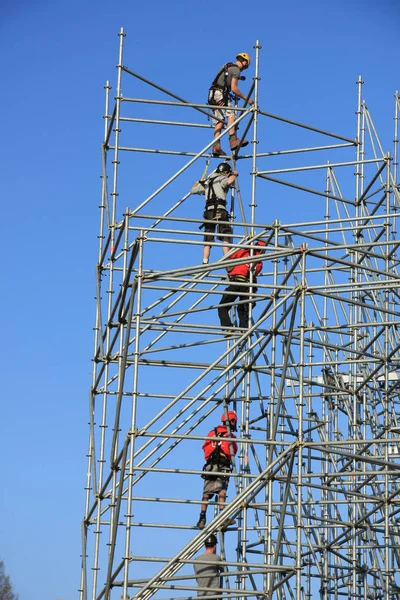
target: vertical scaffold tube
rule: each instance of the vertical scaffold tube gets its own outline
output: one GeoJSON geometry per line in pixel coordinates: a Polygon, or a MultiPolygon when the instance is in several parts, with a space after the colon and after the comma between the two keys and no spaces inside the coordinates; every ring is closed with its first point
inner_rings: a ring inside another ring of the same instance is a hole
{"type": "Polygon", "coordinates": [[[252,173],[251,171],[252,178],[251,201],[251,225],[252,227],[250,232],[253,237],[255,232],[254,228],[255,220],[256,196],[257,163],[258,128],[259,95],[259,53],[261,46],[257,39],[255,46],[255,64],[254,87],[254,104],[253,111],[254,109],[253,124],[252,157],[252,173]]]}
{"type": "Polygon", "coordinates": [[[113,189],[111,194],[112,198],[111,223],[111,250],[113,252],[116,220],[116,205],[118,194],[118,177],[119,155],[120,122],[121,96],[121,88],[123,64],[123,43],[125,35],[123,28],[122,27],[118,35],[120,40],[119,49],[119,58],[117,68],[117,79],[115,112],[114,141],[113,175],[113,189]]]}
{"type": "MultiPolygon", "coordinates": [[[[104,352],[101,328],[102,327],[101,292],[102,267],[101,262],[103,251],[104,232],[106,228],[106,223],[109,227],[109,219],[107,189],[107,174],[106,170],[107,162],[107,150],[105,142],[108,130],[109,112],[109,95],[111,87],[109,81],[107,81],[105,87],[104,142],[102,146],[102,158],[103,162],[102,181],[102,200],[100,210],[100,223],[98,263],[96,273],[98,284],[97,288],[96,333],[95,338],[99,342],[95,341],[94,355],[100,354],[99,358],[103,358],[104,352]]],[[[93,572],[93,600],[95,599],[97,591],[99,567],[100,543],[102,528],[101,524],[102,506],[102,502],[100,496],[100,491],[103,485],[103,476],[105,464],[105,438],[107,427],[107,393],[103,394],[102,416],[100,430],[99,472],[98,476],[96,494],[97,498],[96,525],[93,572]]],[[[97,375],[95,367],[98,363],[94,362],[94,370],[92,392],[94,397],[93,401],[94,403],[96,394],[95,385],[97,375]]],[[[108,365],[105,365],[105,370],[108,374],[108,365]]]]}
{"type": "Polygon", "coordinates": [[[393,165],[393,177],[395,186],[397,186],[398,181],[397,180],[398,158],[398,148],[399,140],[398,136],[399,130],[399,116],[400,98],[399,93],[400,92],[396,91],[395,96],[395,105],[394,128],[394,142],[393,165]]]}
{"type": "Polygon", "coordinates": [[[303,537],[302,518],[303,490],[303,460],[304,438],[303,428],[304,412],[304,389],[305,379],[304,375],[305,361],[304,353],[305,343],[305,305],[307,289],[306,264],[307,260],[307,252],[304,251],[301,264],[301,286],[298,292],[300,301],[300,313],[299,317],[300,325],[299,369],[299,390],[297,407],[298,419],[298,428],[297,441],[298,445],[297,456],[297,501],[296,548],[296,600],[302,600],[302,541],[303,537]]]}
{"type": "MultiPolygon", "coordinates": [[[[144,243],[145,239],[143,229],[138,239],[139,243],[138,266],[137,273],[134,280],[137,282],[136,305],[134,320],[136,333],[134,347],[134,353],[132,399],[131,416],[129,466],[127,476],[127,483],[128,491],[125,540],[124,572],[123,587],[123,600],[128,600],[128,587],[130,556],[130,548],[131,532],[133,512],[133,493],[134,463],[135,445],[136,419],[138,392],[139,368],[140,337],[141,315],[141,304],[143,273],[143,265],[144,243]]],[[[134,282],[131,283],[132,288],[131,293],[134,297],[134,282]]],[[[130,343],[128,334],[126,340],[126,344],[130,343]]],[[[133,313],[127,317],[133,318],[133,313]]],[[[126,218],[128,219],[128,209],[126,218]]]]}
{"type": "MultiPolygon", "coordinates": [[[[384,477],[384,496],[385,500],[384,507],[384,549],[385,554],[384,589],[384,600],[390,600],[391,596],[390,581],[390,529],[389,518],[390,504],[389,500],[390,494],[388,467],[386,463],[384,477]]],[[[390,240],[391,186],[391,165],[390,156],[387,154],[385,192],[386,200],[385,204],[386,216],[385,239],[388,245],[390,240]]],[[[389,431],[390,427],[390,422],[389,405],[390,399],[389,376],[389,367],[388,360],[385,360],[384,369],[384,390],[383,399],[384,425],[385,431],[389,431]]],[[[391,326],[388,322],[384,328],[384,356],[389,358],[390,350],[390,334],[391,326]]],[[[383,292],[384,296],[384,305],[387,311],[390,307],[390,291],[386,288],[383,292]]],[[[386,251],[385,261],[386,273],[390,273],[390,260],[386,251]]],[[[385,462],[389,461],[389,447],[386,442],[384,450],[385,462]]]]}
{"type": "MultiPolygon", "coordinates": [[[[356,224],[358,218],[364,211],[359,201],[362,195],[363,181],[363,166],[360,162],[363,155],[363,129],[365,109],[362,100],[362,77],[359,75],[357,83],[357,132],[356,137],[357,141],[356,154],[357,167],[356,173],[355,210],[356,224]]],[[[350,252],[352,264],[350,275],[350,280],[353,284],[353,289],[350,294],[350,299],[354,302],[350,311],[350,331],[352,338],[352,346],[353,352],[357,352],[358,336],[358,328],[356,324],[360,321],[359,316],[360,309],[357,305],[359,291],[357,285],[361,276],[358,268],[359,252],[355,249],[350,252]]],[[[352,447],[354,457],[358,453],[356,440],[360,438],[359,431],[359,406],[358,395],[356,394],[358,367],[355,362],[351,360],[350,371],[350,389],[353,390],[351,396],[352,410],[349,427],[349,437],[355,441],[352,447]]],[[[357,552],[358,534],[354,529],[349,547],[350,557],[353,567],[351,588],[353,596],[357,596],[358,583],[357,570],[358,550],[357,552]]],[[[349,519],[356,521],[359,515],[358,499],[354,495],[349,504],[349,519]]],[[[354,458],[353,469],[357,473],[358,461],[354,458]]],[[[358,481],[354,477],[352,488],[357,489],[358,481]]],[[[356,229],[353,235],[355,243],[359,243],[356,229]]]]}

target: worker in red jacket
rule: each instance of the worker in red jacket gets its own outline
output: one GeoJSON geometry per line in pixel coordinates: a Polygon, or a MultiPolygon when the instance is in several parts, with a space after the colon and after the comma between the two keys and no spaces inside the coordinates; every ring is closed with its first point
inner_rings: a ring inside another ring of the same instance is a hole
{"type": "MultiPolygon", "coordinates": [[[[242,328],[248,328],[249,310],[249,293],[250,273],[253,272],[253,278],[252,283],[255,284],[258,275],[262,269],[262,262],[261,262],[243,263],[239,264],[231,269],[228,274],[230,284],[226,289],[221,299],[218,309],[221,326],[231,328],[232,324],[229,314],[229,312],[238,297],[240,303],[237,305],[237,309],[239,320],[239,326],[242,328]]],[[[229,258],[230,260],[239,259],[250,257],[250,249],[244,248],[237,251],[229,258]]],[[[265,247],[265,242],[261,241],[257,241],[255,245],[261,248],[254,251],[254,255],[258,255],[262,253],[261,247],[265,247]]],[[[258,290],[253,287],[253,294],[258,290]]]]}
{"type": "Polygon", "coordinates": [[[232,472],[233,459],[237,452],[238,446],[236,442],[229,441],[224,438],[235,438],[234,431],[237,431],[237,414],[230,410],[222,414],[222,425],[217,426],[208,433],[207,438],[202,446],[206,462],[203,468],[204,473],[202,476],[205,481],[204,485],[200,516],[196,526],[200,529],[204,529],[206,522],[206,517],[207,505],[214,495],[218,494],[218,500],[221,510],[224,506],[226,501],[226,494],[230,476],[224,475],[232,472]],[[228,419],[229,428],[226,423],[228,419]],[[219,438],[213,440],[208,438],[219,438]]]}

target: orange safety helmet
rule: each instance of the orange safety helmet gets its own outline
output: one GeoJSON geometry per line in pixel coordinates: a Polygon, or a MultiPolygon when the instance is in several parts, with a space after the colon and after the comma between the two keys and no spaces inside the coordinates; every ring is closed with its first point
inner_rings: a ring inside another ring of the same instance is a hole
{"type": "MultiPolygon", "coordinates": [[[[227,415],[228,417],[228,421],[232,421],[237,422],[238,419],[236,413],[233,411],[229,410],[227,415]]],[[[221,421],[224,423],[227,421],[225,412],[222,414],[221,421]]]]}

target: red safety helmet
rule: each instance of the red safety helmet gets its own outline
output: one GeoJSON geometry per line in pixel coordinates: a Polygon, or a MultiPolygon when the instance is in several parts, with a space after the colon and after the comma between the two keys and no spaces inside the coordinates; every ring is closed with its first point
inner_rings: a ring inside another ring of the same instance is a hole
{"type": "MultiPolygon", "coordinates": [[[[228,421],[232,421],[237,422],[238,419],[236,413],[233,411],[229,410],[227,414],[228,418],[228,421]]],[[[227,421],[225,412],[222,414],[221,421],[224,423],[227,421]]]]}
{"type": "Polygon", "coordinates": [[[258,247],[257,251],[256,249],[256,254],[265,254],[266,250],[266,244],[264,241],[260,240],[259,239],[256,243],[256,244],[258,247]]]}

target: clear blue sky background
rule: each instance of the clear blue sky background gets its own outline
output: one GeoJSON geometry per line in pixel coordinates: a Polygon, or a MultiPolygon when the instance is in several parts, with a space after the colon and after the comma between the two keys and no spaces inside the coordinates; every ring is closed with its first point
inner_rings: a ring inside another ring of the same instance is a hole
{"type": "MultiPolygon", "coordinates": [[[[316,0],[276,2],[193,2],[188,0],[136,2],[77,1],[61,2],[4,1],[0,26],[0,50],[2,93],[1,157],[3,210],[2,226],[2,400],[0,442],[1,470],[0,531],[0,553],[21,600],[71,600],[78,595],[80,558],[80,524],[84,507],[88,412],[94,312],[94,267],[96,263],[101,162],[100,148],[103,132],[103,86],[107,78],[115,84],[119,28],[123,26],[127,34],[124,64],[189,99],[203,102],[215,70],[241,50],[251,52],[256,38],[262,42],[262,106],[265,110],[355,137],[356,77],[363,74],[365,97],[387,145],[393,140],[393,94],[399,87],[399,33],[400,9],[397,0],[374,2],[343,0],[327,3],[316,0]]],[[[270,218],[288,219],[283,206],[281,214],[271,210],[270,218]]],[[[270,146],[276,148],[280,139],[276,132],[270,146]]]]}

